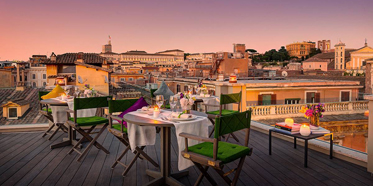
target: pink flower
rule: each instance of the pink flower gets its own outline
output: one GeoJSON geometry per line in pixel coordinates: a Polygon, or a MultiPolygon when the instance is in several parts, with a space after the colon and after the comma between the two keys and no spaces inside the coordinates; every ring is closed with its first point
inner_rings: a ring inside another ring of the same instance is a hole
{"type": "Polygon", "coordinates": [[[309,117],[313,115],[313,110],[310,109],[306,111],[305,114],[308,118],[309,117]]]}

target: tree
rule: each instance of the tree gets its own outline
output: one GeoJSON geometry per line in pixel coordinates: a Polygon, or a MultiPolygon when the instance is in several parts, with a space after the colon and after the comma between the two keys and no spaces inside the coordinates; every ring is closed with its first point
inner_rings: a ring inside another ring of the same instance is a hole
{"type": "Polygon", "coordinates": [[[186,57],[190,55],[190,53],[184,53],[184,59],[185,61],[186,57]]]}
{"type": "Polygon", "coordinates": [[[322,53],[322,51],[320,49],[316,48],[311,48],[309,55],[309,57],[311,57],[317,54],[322,53]]]}
{"type": "Polygon", "coordinates": [[[246,49],[245,52],[249,52],[251,56],[252,62],[253,64],[254,60],[254,54],[257,53],[257,50],[253,49],[246,49]]]}

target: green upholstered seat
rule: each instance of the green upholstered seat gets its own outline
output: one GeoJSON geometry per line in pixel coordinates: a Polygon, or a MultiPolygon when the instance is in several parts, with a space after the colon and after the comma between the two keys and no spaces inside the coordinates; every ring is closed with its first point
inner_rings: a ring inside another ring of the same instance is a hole
{"type": "MultiPolygon", "coordinates": [[[[122,124],[116,124],[112,125],[112,129],[113,128],[117,130],[122,132],[121,125],[122,124]]],[[[127,133],[127,129],[124,125],[123,127],[123,132],[126,133],[127,133]]]]}
{"type": "MultiPolygon", "coordinates": [[[[48,108],[48,113],[52,113],[52,109],[50,108],[48,108]]],[[[47,111],[46,108],[41,109],[44,111],[47,111]]]]}
{"type": "MultiPolygon", "coordinates": [[[[237,159],[250,154],[251,153],[251,149],[247,147],[234,144],[220,141],[219,140],[218,147],[217,159],[221,161],[225,164],[233,161],[237,159]]],[[[192,146],[188,147],[188,151],[192,152],[212,158],[213,158],[213,143],[209,142],[205,142],[192,146]]]]}
{"type": "MultiPolygon", "coordinates": [[[[109,120],[106,118],[101,117],[97,116],[93,116],[89,117],[81,117],[77,118],[77,122],[76,123],[80,126],[89,126],[96,125],[100,124],[109,123],[109,120]]],[[[74,118],[72,117],[70,117],[69,120],[74,121],[74,118]]]]}
{"type": "MultiPolygon", "coordinates": [[[[238,113],[238,111],[230,110],[224,110],[223,108],[222,112],[222,116],[229,115],[229,114],[238,113]]],[[[215,115],[219,115],[220,111],[218,110],[214,111],[210,111],[206,113],[208,114],[215,115]]]]}

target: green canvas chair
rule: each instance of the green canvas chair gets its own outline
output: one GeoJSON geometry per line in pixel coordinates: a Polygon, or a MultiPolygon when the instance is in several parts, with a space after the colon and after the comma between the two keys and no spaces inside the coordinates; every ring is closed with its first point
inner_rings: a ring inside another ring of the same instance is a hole
{"type": "Polygon", "coordinates": [[[54,123],[51,107],[50,109],[47,104],[42,104],[39,102],[43,99],[41,97],[49,93],[48,91],[40,91],[38,92],[39,104],[39,113],[48,119],[52,124],[43,134],[42,137],[45,137],[46,135],[50,135],[48,139],[49,140],[51,140],[58,131],[61,130],[66,133],[67,131],[67,127],[63,124],[58,123],[54,123]],[[49,132],[56,126],[58,128],[52,133],[49,132]]]}
{"type": "Polygon", "coordinates": [[[127,128],[122,124],[124,119],[112,114],[118,112],[122,112],[132,106],[138,99],[127,99],[125,100],[109,100],[109,106],[108,110],[109,116],[109,124],[108,131],[114,135],[118,140],[126,146],[125,150],[122,153],[115,161],[111,168],[113,169],[118,164],[119,164],[125,167],[125,169],[122,175],[125,176],[134,164],[138,158],[145,159],[152,163],[155,167],[159,167],[159,165],[150,157],[143,151],[145,147],[145,146],[140,147],[136,147],[134,152],[135,156],[132,160],[128,165],[124,164],[121,160],[128,151],[130,151],[130,145],[127,132],[127,128]],[[117,124],[113,124],[113,119],[118,120],[122,123],[117,124]]]}
{"type": "Polygon", "coordinates": [[[227,115],[216,118],[214,139],[201,137],[192,134],[182,133],[179,135],[185,138],[185,150],[181,152],[183,157],[192,161],[201,172],[201,173],[195,184],[195,185],[199,185],[204,176],[205,176],[212,185],[218,185],[207,172],[208,168],[211,167],[224,179],[224,181],[230,185],[236,185],[246,157],[252,155],[252,148],[248,147],[250,131],[251,115],[252,111],[251,110],[243,112],[227,115]],[[246,129],[245,146],[220,141],[221,136],[243,129],[246,129]],[[223,172],[224,165],[239,159],[238,167],[227,172],[223,172]],[[188,147],[188,139],[192,139],[204,142],[202,143],[188,147]],[[235,172],[233,180],[228,179],[228,175],[235,172]]]}
{"type": "MultiPolygon", "coordinates": [[[[223,116],[231,114],[240,112],[241,102],[242,92],[238,92],[240,93],[226,94],[221,94],[220,97],[220,104],[218,105],[204,104],[206,113],[208,116],[208,117],[213,124],[215,120],[215,119],[220,117],[223,116]],[[223,108],[229,104],[238,104],[238,109],[236,110],[228,110],[223,108]],[[211,111],[207,111],[209,106],[214,107],[219,107],[219,110],[211,111]]],[[[226,139],[227,142],[230,136],[231,136],[238,142],[239,142],[238,138],[232,133],[230,133],[226,139]]],[[[209,136],[211,137],[214,131],[215,130],[212,130],[209,136]]]]}
{"type": "Polygon", "coordinates": [[[109,151],[96,141],[105,129],[106,129],[109,124],[109,120],[107,118],[99,116],[83,117],[77,117],[77,111],[83,109],[89,109],[94,108],[101,109],[101,114],[104,108],[108,107],[108,99],[111,99],[111,97],[94,97],[90,98],[74,98],[74,110],[68,110],[68,120],[65,122],[69,125],[82,135],[82,137],[73,147],[67,154],[71,154],[74,150],[80,155],[77,160],[79,163],[83,157],[87,154],[89,149],[93,146],[103,151],[107,154],[109,154],[109,151]],[[77,148],[84,140],[88,140],[90,142],[88,146],[82,152],[77,148]],[[94,138],[90,135],[97,132],[92,132],[97,125],[103,125],[99,131],[94,138]],[[72,112],[75,117],[70,117],[72,112]],[[89,129],[83,129],[83,127],[89,127],[89,129]]]}

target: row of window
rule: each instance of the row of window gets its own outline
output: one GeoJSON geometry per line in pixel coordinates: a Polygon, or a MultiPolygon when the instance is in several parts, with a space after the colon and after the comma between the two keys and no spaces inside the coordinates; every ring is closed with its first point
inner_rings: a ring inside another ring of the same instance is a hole
{"type": "MultiPolygon", "coordinates": [[[[261,94],[259,95],[258,96],[258,105],[275,105],[277,101],[276,96],[276,94],[261,94]]],[[[320,103],[320,93],[318,92],[306,92],[306,99],[305,97],[306,103],[320,103]]],[[[349,91],[341,91],[340,96],[340,101],[342,102],[351,101],[351,92],[349,91]]],[[[286,103],[284,104],[300,104],[300,98],[285,98],[284,102],[286,103]]]]}
{"type": "MultiPolygon", "coordinates": [[[[36,79],[36,74],[32,74],[32,79],[36,79]]],[[[46,79],[46,74],[43,74],[43,79],[46,79]]]]}

